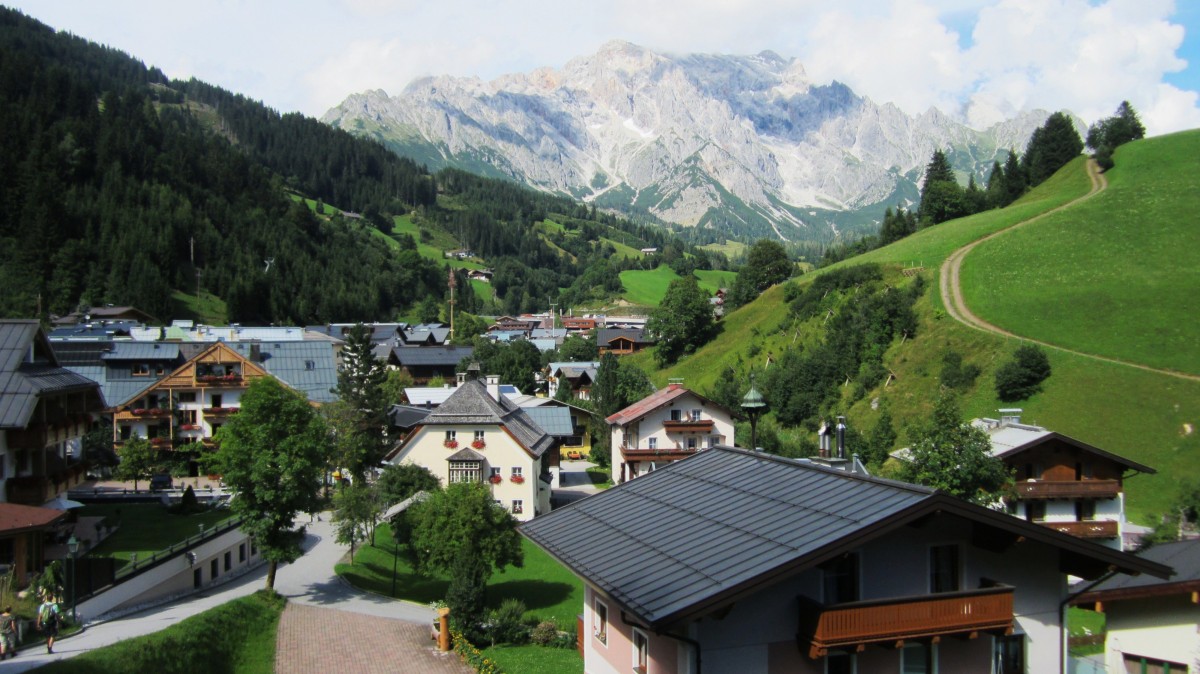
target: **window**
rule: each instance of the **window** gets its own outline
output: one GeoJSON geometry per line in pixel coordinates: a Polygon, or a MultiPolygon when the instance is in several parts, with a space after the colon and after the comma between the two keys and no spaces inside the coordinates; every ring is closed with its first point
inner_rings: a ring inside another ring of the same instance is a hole
{"type": "Polygon", "coordinates": [[[512,514],[523,514],[523,501],[519,499],[511,501],[511,510],[512,514]]]}
{"type": "Polygon", "coordinates": [[[155,374],[160,377],[165,375],[165,370],[164,366],[160,364],[155,367],[155,374]]]}
{"type": "Polygon", "coordinates": [[[456,431],[452,430],[445,431],[444,444],[449,445],[456,442],[456,431]]]}
{"type": "Polygon", "coordinates": [[[689,451],[695,451],[698,445],[697,438],[693,436],[686,438],[686,446],[689,451]]]}
{"type": "Polygon", "coordinates": [[[232,552],[227,550],[224,554],[224,568],[225,572],[229,572],[232,568],[232,552]]]}
{"type": "Polygon", "coordinates": [[[1044,521],[1046,517],[1046,503],[1043,501],[1028,501],[1026,504],[1026,519],[1030,521],[1044,521]]]}
{"type": "Polygon", "coordinates": [[[477,461],[451,461],[449,468],[449,483],[466,482],[476,482],[480,481],[480,463],[477,461]]]}
{"type": "Polygon", "coordinates": [[[959,549],[957,545],[951,544],[930,547],[930,591],[934,593],[953,592],[960,590],[959,567],[959,549]]]}
{"type": "Polygon", "coordinates": [[[1075,508],[1076,520],[1082,522],[1095,520],[1096,508],[1096,503],[1092,500],[1083,500],[1075,502],[1075,508]]]}
{"type": "Polygon", "coordinates": [[[820,566],[823,578],[823,600],[825,604],[836,604],[855,601],[859,600],[859,558],[857,553],[849,553],[838,558],[827,562],[820,566]]]}
{"type": "Polygon", "coordinates": [[[701,420],[701,415],[702,409],[692,409],[690,412],[690,421],[697,422],[701,420]]]}
{"type": "Polygon", "coordinates": [[[856,659],[854,654],[840,653],[835,653],[827,656],[825,674],[855,674],[856,670],[856,659]]]}
{"type": "Polygon", "coordinates": [[[901,653],[901,674],[937,674],[935,647],[930,644],[919,643],[915,644],[906,644],[901,653]]]}
{"type": "Polygon", "coordinates": [[[1188,670],[1187,664],[1176,663],[1140,656],[1128,654],[1123,654],[1124,670],[1127,674],[1187,674],[1188,670]]]}
{"type": "Polygon", "coordinates": [[[707,439],[707,448],[711,449],[720,444],[720,436],[709,436],[707,439]]]}
{"type": "Polygon", "coordinates": [[[670,409],[670,421],[682,421],[682,410],[676,409],[670,409]]]}
{"type": "Polygon", "coordinates": [[[311,371],[315,370],[315,361],[311,360],[305,360],[305,371],[311,371]]]}
{"type": "Polygon", "coordinates": [[[648,635],[637,628],[632,628],[632,643],[633,665],[634,671],[641,674],[645,674],[648,670],[648,635]]]}
{"type": "Polygon", "coordinates": [[[654,450],[658,449],[657,437],[650,437],[647,441],[649,449],[654,450]]]}
{"type": "Polygon", "coordinates": [[[245,543],[239,544],[239,562],[246,562],[246,547],[245,543]]]}
{"type": "Polygon", "coordinates": [[[607,629],[608,615],[607,606],[602,602],[596,599],[595,604],[593,618],[593,636],[602,643],[607,644],[607,629]]]}
{"type": "Polygon", "coordinates": [[[523,477],[523,467],[512,467],[511,472],[512,477],[523,477]]]}
{"type": "Polygon", "coordinates": [[[479,442],[484,442],[485,431],[481,430],[475,430],[474,433],[474,441],[479,442]]]}
{"type": "Polygon", "coordinates": [[[1025,674],[1025,662],[1024,635],[1020,634],[995,637],[994,648],[994,674],[1025,674]]]}
{"type": "Polygon", "coordinates": [[[502,477],[502,467],[489,467],[489,477],[502,477]]]}
{"type": "Polygon", "coordinates": [[[211,396],[211,408],[221,408],[223,403],[223,394],[215,394],[211,396]]]}
{"type": "Polygon", "coordinates": [[[218,560],[214,558],[210,563],[210,579],[216,579],[219,574],[219,565],[218,560]]]}
{"type": "Polygon", "coordinates": [[[145,363],[137,363],[132,365],[131,370],[131,374],[134,376],[149,376],[150,372],[149,364],[145,363]]]}

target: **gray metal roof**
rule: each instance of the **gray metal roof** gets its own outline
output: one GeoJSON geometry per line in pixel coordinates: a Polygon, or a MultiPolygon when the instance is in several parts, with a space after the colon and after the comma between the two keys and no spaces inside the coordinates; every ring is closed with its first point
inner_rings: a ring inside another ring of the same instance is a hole
{"type": "Polygon", "coordinates": [[[1200,539],[1193,539],[1168,543],[1156,544],[1144,551],[1137,553],[1139,557],[1170,566],[1174,569],[1175,573],[1170,579],[1166,580],[1145,576],[1116,575],[1100,583],[1089,590],[1088,595],[1094,592],[1121,591],[1200,581],[1200,539]]]}
{"type": "Polygon", "coordinates": [[[131,360],[138,361],[177,360],[180,355],[179,343],[169,342],[148,342],[116,341],[111,343],[111,350],[100,357],[104,360],[131,360]]]}
{"type": "Polygon", "coordinates": [[[553,445],[554,439],[534,422],[526,412],[502,395],[499,400],[493,399],[482,382],[478,380],[471,380],[456,388],[446,400],[428,415],[424,423],[429,426],[452,425],[503,425],[527,449],[535,456],[540,456],[553,445]]]}
{"type": "Polygon", "coordinates": [[[99,393],[98,384],[59,365],[49,342],[41,332],[36,320],[0,320],[0,428],[25,428],[29,423],[40,397],[57,393],[93,390],[99,393]]]}
{"type": "Polygon", "coordinates": [[[392,356],[401,366],[456,366],[464,358],[471,357],[475,351],[472,346],[432,346],[428,347],[398,347],[392,349],[392,356]]]}
{"type": "Polygon", "coordinates": [[[323,341],[287,341],[277,343],[265,342],[256,344],[240,342],[225,344],[248,359],[262,366],[271,374],[289,386],[306,394],[310,401],[318,403],[334,402],[337,398],[333,391],[337,384],[337,371],[332,343],[323,341]],[[251,358],[253,350],[259,351],[257,359],[251,358]]]}
{"type": "Polygon", "coordinates": [[[394,427],[409,429],[415,426],[421,422],[431,413],[432,409],[430,408],[396,404],[391,406],[388,412],[389,421],[394,427]]]}
{"type": "Polygon", "coordinates": [[[553,406],[545,406],[543,407],[523,407],[525,413],[542,429],[548,434],[561,437],[575,435],[571,419],[571,412],[569,408],[553,406]]]}
{"type": "Polygon", "coordinates": [[[656,629],[700,616],[728,604],[776,579],[797,573],[917,519],[940,512],[965,517],[975,523],[1059,548],[1061,567],[1070,572],[1087,568],[1094,577],[1093,563],[1114,564],[1120,568],[1161,574],[1170,570],[1108,548],[917,486],[867,477],[760,453],[718,446],[525,523],[520,531],[588,582],[609,595],[640,620],[656,629]]]}

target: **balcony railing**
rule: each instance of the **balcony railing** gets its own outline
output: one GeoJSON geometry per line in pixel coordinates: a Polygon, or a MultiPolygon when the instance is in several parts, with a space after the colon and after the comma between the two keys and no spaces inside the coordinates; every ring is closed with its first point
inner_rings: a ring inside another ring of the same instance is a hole
{"type": "Polygon", "coordinates": [[[202,409],[204,416],[211,416],[232,414],[238,412],[239,408],[229,407],[211,407],[202,409]]]}
{"type": "Polygon", "coordinates": [[[683,447],[657,448],[653,449],[645,448],[633,448],[621,447],[621,454],[626,461],[670,461],[679,460],[694,455],[701,448],[694,448],[690,449],[683,447]]]}
{"type": "Polygon", "coordinates": [[[241,386],[243,382],[241,374],[229,374],[227,375],[197,375],[196,380],[198,384],[203,384],[211,386],[241,386]]]}
{"type": "Polygon", "coordinates": [[[7,480],[6,487],[8,502],[26,505],[39,506],[63,492],[82,483],[86,473],[86,464],[77,463],[48,475],[12,477],[7,480]]]}
{"type": "Polygon", "coordinates": [[[856,602],[827,606],[805,601],[801,616],[801,639],[811,633],[809,656],[814,659],[825,656],[832,649],[958,634],[968,634],[986,631],[1004,632],[1013,629],[1013,587],[1001,586],[971,591],[856,602]]]}
{"type": "Polygon", "coordinates": [[[1117,480],[1081,480],[1077,481],[1025,481],[1015,483],[1015,490],[1020,499],[1061,499],[1084,498],[1116,498],[1120,493],[1122,484],[1117,480]]]}
{"type": "Polygon", "coordinates": [[[1039,522],[1043,525],[1061,532],[1081,538],[1115,538],[1119,533],[1117,521],[1105,520],[1095,520],[1091,521],[1059,522],[1039,522]]]}
{"type": "Polygon", "coordinates": [[[663,422],[664,427],[667,432],[689,432],[708,433],[712,431],[714,424],[713,420],[669,420],[663,422]]]}

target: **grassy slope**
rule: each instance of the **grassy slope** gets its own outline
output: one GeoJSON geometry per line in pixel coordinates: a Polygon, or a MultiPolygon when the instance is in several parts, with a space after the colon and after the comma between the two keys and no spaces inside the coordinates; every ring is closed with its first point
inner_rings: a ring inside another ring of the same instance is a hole
{"type": "MultiPolygon", "coordinates": [[[[1053,373],[1043,392],[1019,404],[1025,411],[1025,419],[1157,468],[1158,475],[1134,477],[1127,482],[1127,505],[1132,518],[1143,523],[1169,505],[1178,476],[1200,476],[1189,458],[1200,448],[1200,434],[1185,435],[1183,423],[1200,424],[1200,384],[1050,350],[1053,373]]],[[[844,398],[843,408],[860,431],[869,431],[879,414],[870,404],[876,397],[889,405],[903,444],[906,426],[927,417],[937,394],[941,355],[951,348],[982,368],[984,373],[962,399],[964,415],[993,417],[1000,403],[992,387],[994,371],[1018,343],[964,327],[946,316],[936,289],[938,265],[955,249],[982,236],[1086,194],[1089,184],[1081,158],[1009,208],[938,225],[842,265],[874,261],[897,268],[924,264],[928,291],[917,307],[920,320],[919,334],[902,345],[892,344],[884,361],[899,377],[888,388],[878,387],[856,402],[844,398]]],[[[746,389],[748,368],[763,369],[768,354],[776,355],[819,339],[819,331],[795,330],[788,325],[782,287],[774,287],[757,300],[724,318],[721,335],[694,355],[666,370],[656,371],[648,353],[630,357],[661,386],[670,378],[683,377],[686,385],[706,392],[729,363],[735,365],[746,389]]]]}
{"type": "Polygon", "coordinates": [[[1108,172],[1109,189],[1086,203],[981,245],[964,264],[963,279],[968,304],[980,317],[1020,334],[1078,350],[1200,375],[1200,322],[1195,321],[1200,285],[1200,251],[1193,219],[1200,208],[1200,132],[1187,132],[1126,145],[1118,150],[1115,168],[1108,172]]]}
{"type": "Polygon", "coordinates": [[[693,273],[698,279],[700,287],[714,295],[719,288],[731,288],[737,272],[726,271],[698,270],[693,273]]]}
{"type": "Polygon", "coordinates": [[[665,296],[667,288],[671,281],[679,278],[678,274],[667,265],[660,265],[652,271],[628,270],[620,273],[620,280],[626,291],[623,296],[630,304],[653,307],[658,305],[665,296]]]}

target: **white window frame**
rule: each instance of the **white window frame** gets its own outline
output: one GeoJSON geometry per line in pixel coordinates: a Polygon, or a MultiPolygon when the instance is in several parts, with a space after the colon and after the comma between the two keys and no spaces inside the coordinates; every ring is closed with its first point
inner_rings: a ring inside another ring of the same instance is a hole
{"type": "Polygon", "coordinates": [[[474,430],[474,441],[485,441],[485,431],[481,430],[474,430]]]}
{"type": "Polygon", "coordinates": [[[607,648],[608,624],[608,605],[598,598],[594,599],[593,614],[593,637],[607,648]]]}
{"type": "Polygon", "coordinates": [[[511,510],[512,514],[523,514],[523,499],[515,499],[511,501],[511,510]]]}
{"type": "Polygon", "coordinates": [[[444,442],[456,441],[456,430],[446,430],[445,433],[444,442]]]}
{"type": "Polygon", "coordinates": [[[632,632],[630,640],[631,646],[632,665],[633,671],[639,674],[646,674],[649,670],[649,641],[648,634],[636,627],[632,627],[632,632]]]}
{"type": "Polygon", "coordinates": [[[497,466],[490,466],[489,469],[489,477],[495,477],[502,476],[502,468],[497,466]]]}
{"type": "Polygon", "coordinates": [[[517,476],[523,477],[523,467],[517,466],[511,467],[511,475],[514,477],[519,477],[517,476]]]}
{"type": "Polygon", "coordinates": [[[689,451],[693,451],[699,449],[699,443],[697,437],[693,436],[688,436],[686,439],[686,447],[689,451]]]}
{"type": "Polygon", "coordinates": [[[658,448],[657,444],[657,437],[652,436],[647,439],[648,449],[652,450],[656,450],[658,448]]]}
{"type": "Polygon", "coordinates": [[[679,409],[672,408],[670,411],[670,421],[680,421],[684,420],[684,415],[683,410],[679,409]]]}
{"type": "Polygon", "coordinates": [[[465,482],[479,482],[481,478],[481,464],[477,461],[450,461],[449,466],[448,483],[465,482]]]}
{"type": "Polygon", "coordinates": [[[697,408],[690,410],[689,420],[693,422],[699,422],[701,419],[702,409],[697,408]]]}

